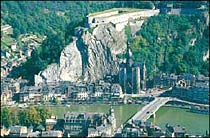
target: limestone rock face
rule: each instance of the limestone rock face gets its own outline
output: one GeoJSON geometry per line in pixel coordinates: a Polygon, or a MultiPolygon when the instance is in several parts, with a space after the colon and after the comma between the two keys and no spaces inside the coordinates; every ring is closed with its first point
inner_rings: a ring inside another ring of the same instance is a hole
{"type": "Polygon", "coordinates": [[[73,40],[70,44],[65,47],[61,54],[60,59],[60,64],[52,64],[47,67],[44,71],[42,71],[37,75],[35,75],[35,85],[38,85],[39,83],[57,81],[67,81],[76,82],[80,81],[93,82],[99,79],[102,79],[105,75],[110,74],[118,74],[118,66],[121,60],[117,58],[116,55],[125,52],[126,48],[126,37],[124,31],[119,32],[110,24],[103,24],[105,25],[100,25],[95,28],[91,34],[87,29],[83,28],[80,34],[75,38],[73,40]]]}
{"type": "Polygon", "coordinates": [[[42,71],[37,75],[35,75],[35,85],[43,82],[53,82],[59,80],[58,72],[59,68],[57,64],[53,63],[54,64],[48,65],[48,67],[43,71],[42,71]]]}
{"type": "Polygon", "coordinates": [[[77,48],[76,43],[76,39],[74,39],[72,43],[70,45],[66,46],[64,50],[62,52],[60,58],[59,74],[59,78],[60,80],[69,81],[74,81],[79,79],[79,78],[82,74],[82,61],[80,53],[78,49],[77,48]]]}

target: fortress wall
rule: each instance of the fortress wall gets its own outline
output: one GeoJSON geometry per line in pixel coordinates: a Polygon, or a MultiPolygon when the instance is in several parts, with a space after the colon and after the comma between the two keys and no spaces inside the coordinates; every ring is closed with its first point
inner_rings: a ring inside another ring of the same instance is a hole
{"type": "Polygon", "coordinates": [[[122,31],[125,26],[127,25],[128,21],[124,21],[126,22],[117,23],[115,27],[117,31],[122,31]]]}
{"type": "Polygon", "coordinates": [[[92,16],[87,16],[88,20],[88,23],[92,23],[93,18],[100,18],[101,17],[106,18],[104,17],[115,15],[119,13],[119,11],[111,11],[113,12],[104,13],[92,16]]]}
{"type": "MultiPolygon", "coordinates": [[[[130,18],[134,19],[149,17],[156,15],[158,15],[160,11],[159,10],[160,9],[155,10],[145,10],[137,12],[135,12],[124,14],[113,16],[112,15],[114,15],[118,13],[118,10],[117,13],[113,14],[113,12],[110,17],[102,17],[102,15],[96,17],[96,16],[91,17],[91,19],[89,16],[88,22],[90,22],[89,25],[91,27],[95,27],[97,25],[111,22],[112,23],[116,25],[117,26],[117,30],[122,30],[122,29],[127,23],[129,19],[130,18]],[[95,23],[92,23],[92,20],[95,19],[95,23]],[[91,20],[91,21],[89,20],[90,18],[91,20]]],[[[110,13],[108,13],[105,15],[110,15],[110,13]]]]}

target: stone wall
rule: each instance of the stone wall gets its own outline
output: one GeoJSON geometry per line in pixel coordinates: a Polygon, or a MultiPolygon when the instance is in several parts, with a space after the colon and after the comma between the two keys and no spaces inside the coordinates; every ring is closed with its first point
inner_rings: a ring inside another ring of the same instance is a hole
{"type": "MultiPolygon", "coordinates": [[[[110,14],[110,16],[97,15],[95,16],[88,17],[88,26],[90,27],[94,27],[100,24],[112,23],[116,25],[117,26],[117,30],[122,30],[129,20],[129,19],[133,19],[133,20],[145,18],[150,17],[156,15],[160,14],[159,13],[159,9],[155,10],[146,9],[146,10],[139,11],[122,14],[117,15],[119,14],[116,13],[114,14],[110,14]]],[[[119,13],[119,11],[117,12],[119,13]]]]}
{"type": "Polygon", "coordinates": [[[106,17],[118,14],[120,12],[118,11],[113,11],[111,12],[103,13],[95,15],[91,15],[87,16],[88,18],[88,23],[91,24],[92,23],[94,18],[97,18],[104,17],[102,18],[106,17]]]}

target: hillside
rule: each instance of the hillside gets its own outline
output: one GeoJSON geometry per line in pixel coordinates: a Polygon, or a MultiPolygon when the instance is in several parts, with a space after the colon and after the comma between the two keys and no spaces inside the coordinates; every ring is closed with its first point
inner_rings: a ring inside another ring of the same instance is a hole
{"type": "Polygon", "coordinates": [[[149,76],[152,78],[152,76],[161,72],[180,74],[183,73],[191,73],[196,75],[200,73],[202,74],[209,75],[209,60],[204,61],[203,56],[208,52],[209,46],[209,24],[206,24],[206,20],[202,14],[182,15],[167,15],[163,14],[161,15],[152,17],[145,21],[143,25],[141,30],[137,33],[137,37],[133,40],[132,51],[134,56],[134,60],[139,61],[146,61],[149,76]]]}
{"type": "MultiPolygon", "coordinates": [[[[113,8],[123,7],[142,8],[151,8],[154,6],[161,8],[162,5],[165,5],[169,2],[148,2],[144,1],[140,2],[136,1],[130,2],[115,1],[103,2],[84,2],[80,1],[76,2],[67,2],[63,1],[53,2],[11,2],[3,1],[1,4],[1,18],[2,20],[1,25],[9,24],[14,28],[14,32],[11,38],[16,40],[22,34],[30,33],[45,36],[47,38],[42,42],[41,46],[34,50],[30,58],[24,63],[12,70],[9,76],[16,78],[20,76],[31,81],[29,82],[34,83],[34,75],[47,68],[47,66],[53,63],[59,64],[60,60],[61,52],[69,43],[73,41],[72,37],[74,34],[75,27],[84,25],[85,14],[113,8]]],[[[203,62],[203,55],[207,52],[209,44],[209,35],[208,27],[205,23],[205,18],[201,15],[196,15],[187,16],[183,15],[179,16],[171,15],[172,16],[162,15],[150,18],[144,23],[141,30],[133,41],[132,48],[134,60],[139,61],[146,60],[147,72],[150,79],[156,74],[162,72],[175,73],[177,74],[187,72],[195,74],[201,73],[207,75],[208,75],[208,70],[209,60],[203,62]],[[170,19],[169,31],[167,28],[169,20],[170,19]],[[192,47],[190,43],[194,45],[192,47]]],[[[200,7],[204,2],[194,2],[189,5],[187,2],[172,2],[175,7],[200,7]]],[[[94,31],[90,29],[89,32],[94,31]]]]}

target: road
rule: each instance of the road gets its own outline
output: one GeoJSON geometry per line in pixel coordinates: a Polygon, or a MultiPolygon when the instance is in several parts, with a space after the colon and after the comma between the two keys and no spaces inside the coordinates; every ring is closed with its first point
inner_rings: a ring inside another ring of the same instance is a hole
{"type": "Polygon", "coordinates": [[[149,92],[138,94],[124,94],[125,97],[152,97],[150,96],[155,97],[156,97],[165,92],[166,91],[168,90],[159,90],[161,91],[157,91],[151,92],[149,94],[149,92]]]}
{"type": "Polygon", "coordinates": [[[145,121],[152,115],[162,106],[166,103],[171,100],[169,97],[156,97],[154,100],[145,106],[132,117],[129,121],[130,123],[133,120],[140,120],[145,121]]]}

